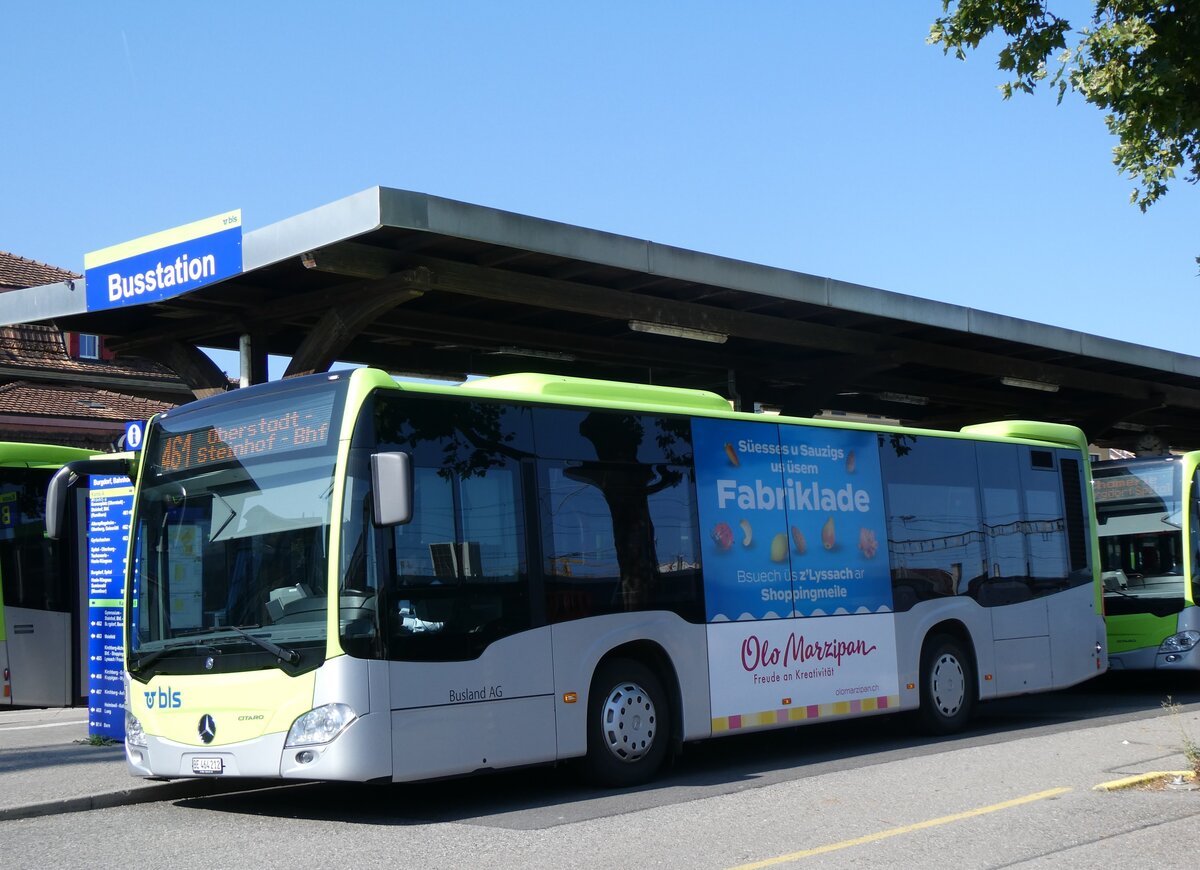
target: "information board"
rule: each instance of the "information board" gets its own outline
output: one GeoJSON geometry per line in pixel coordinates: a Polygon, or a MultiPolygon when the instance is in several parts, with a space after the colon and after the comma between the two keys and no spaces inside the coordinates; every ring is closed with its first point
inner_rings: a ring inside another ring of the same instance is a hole
{"type": "Polygon", "coordinates": [[[89,735],[124,740],[124,655],[122,625],[125,571],[127,558],[133,495],[133,483],[125,476],[91,476],[89,480],[87,537],[88,543],[88,623],[89,627],[88,672],[89,735]]]}

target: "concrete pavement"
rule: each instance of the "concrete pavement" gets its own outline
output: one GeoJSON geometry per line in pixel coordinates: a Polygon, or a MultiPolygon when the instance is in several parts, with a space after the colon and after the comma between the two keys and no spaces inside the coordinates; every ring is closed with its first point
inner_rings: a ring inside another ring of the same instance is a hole
{"type": "MultiPolygon", "coordinates": [[[[127,772],[123,745],[92,745],[88,740],[86,708],[0,710],[0,821],[35,817],[140,803],[173,800],[268,787],[279,783],[253,780],[193,779],[159,782],[133,777],[127,772]]],[[[1064,741],[1064,752],[1082,757],[1093,768],[1094,786],[1112,789],[1139,784],[1158,772],[1187,770],[1188,766],[1183,750],[1186,741],[1200,735],[1200,705],[1191,705],[1175,715],[1115,716],[1078,731],[1048,737],[1064,741]],[[1088,751],[1084,745],[1102,746],[1102,751],[1088,751]]]]}
{"type": "Polygon", "coordinates": [[[122,744],[93,746],[88,742],[87,713],[85,708],[0,710],[0,821],[101,808],[134,803],[176,799],[252,787],[251,783],[208,780],[182,780],[170,782],[153,782],[132,776],[127,772],[122,744]]]}

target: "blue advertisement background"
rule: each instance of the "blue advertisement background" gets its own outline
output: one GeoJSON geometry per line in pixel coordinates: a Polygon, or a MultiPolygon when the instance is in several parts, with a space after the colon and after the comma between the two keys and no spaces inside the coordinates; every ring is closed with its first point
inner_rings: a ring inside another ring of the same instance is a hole
{"type": "Polygon", "coordinates": [[[89,735],[119,739],[124,739],[124,657],[122,624],[125,566],[127,555],[132,504],[132,487],[128,477],[93,477],[89,481],[88,514],[88,619],[89,631],[88,672],[89,735]]]}
{"type": "Polygon", "coordinates": [[[781,426],[774,423],[697,419],[693,425],[707,617],[711,621],[890,611],[891,589],[876,433],[809,426],[781,426]]]}
{"type": "Polygon", "coordinates": [[[85,273],[87,311],[94,311],[154,302],[182,294],[241,273],[243,265],[242,256],[242,229],[240,225],[226,230],[181,242],[121,260],[87,269],[85,273]],[[185,254],[191,262],[209,254],[215,255],[216,273],[196,281],[186,280],[169,287],[157,287],[154,291],[127,298],[123,297],[114,301],[109,298],[108,276],[116,272],[128,281],[133,275],[156,269],[160,262],[165,270],[185,254]]]}

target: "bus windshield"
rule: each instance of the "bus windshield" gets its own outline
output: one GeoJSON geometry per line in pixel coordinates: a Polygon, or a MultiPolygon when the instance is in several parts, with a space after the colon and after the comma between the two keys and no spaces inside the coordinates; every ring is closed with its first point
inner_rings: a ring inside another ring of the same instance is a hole
{"type": "Polygon", "coordinates": [[[1181,610],[1185,603],[1181,463],[1155,460],[1150,462],[1133,461],[1098,465],[1095,470],[1095,493],[1106,604],[1110,613],[1152,613],[1163,615],[1181,610]]]}
{"type": "Polygon", "coordinates": [[[131,544],[135,565],[129,645],[129,671],[146,679],[152,673],[195,673],[197,669],[240,670],[298,664],[311,657],[313,667],[324,655],[329,522],[336,449],[335,408],[340,405],[340,393],[333,384],[321,391],[275,390],[257,394],[256,400],[197,407],[162,417],[150,431],[131,544]]]}
{"type": "Polygon", "coordinates": [[[58,579],[63,570],[57,555],[57,543],[44,537],[45,488],[53,473],[52,469],[0,467],[0,576],[3,580],[4,603],[10,606],[47,610],[67,610],[68,604],[69,584],[58,579]]]}

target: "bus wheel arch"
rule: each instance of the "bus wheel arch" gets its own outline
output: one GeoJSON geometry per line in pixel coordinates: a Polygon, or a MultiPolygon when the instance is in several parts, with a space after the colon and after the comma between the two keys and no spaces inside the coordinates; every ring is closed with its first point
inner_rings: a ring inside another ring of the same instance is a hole
{"type": "Polygon", "coordinates": [[[666,655],[653,643],[637,643],[615,648],[599,661],[593,673],[587,701],[587,751],[583,761],[587,778],[601,786],[628,787],[648,782],[663,765],[677,739],[680,706],[677,679],[666,655]]]}
{"type": "Polygon", "coordinates": [[[933,626],[925,636],[920,655],[919,676],[920,705],[918,709],[918,717],[924,730],[939,735],[954,733],[964,728],[978,701],[977,661],[969,632],[962,623],[951,620],[933,626]]]}

